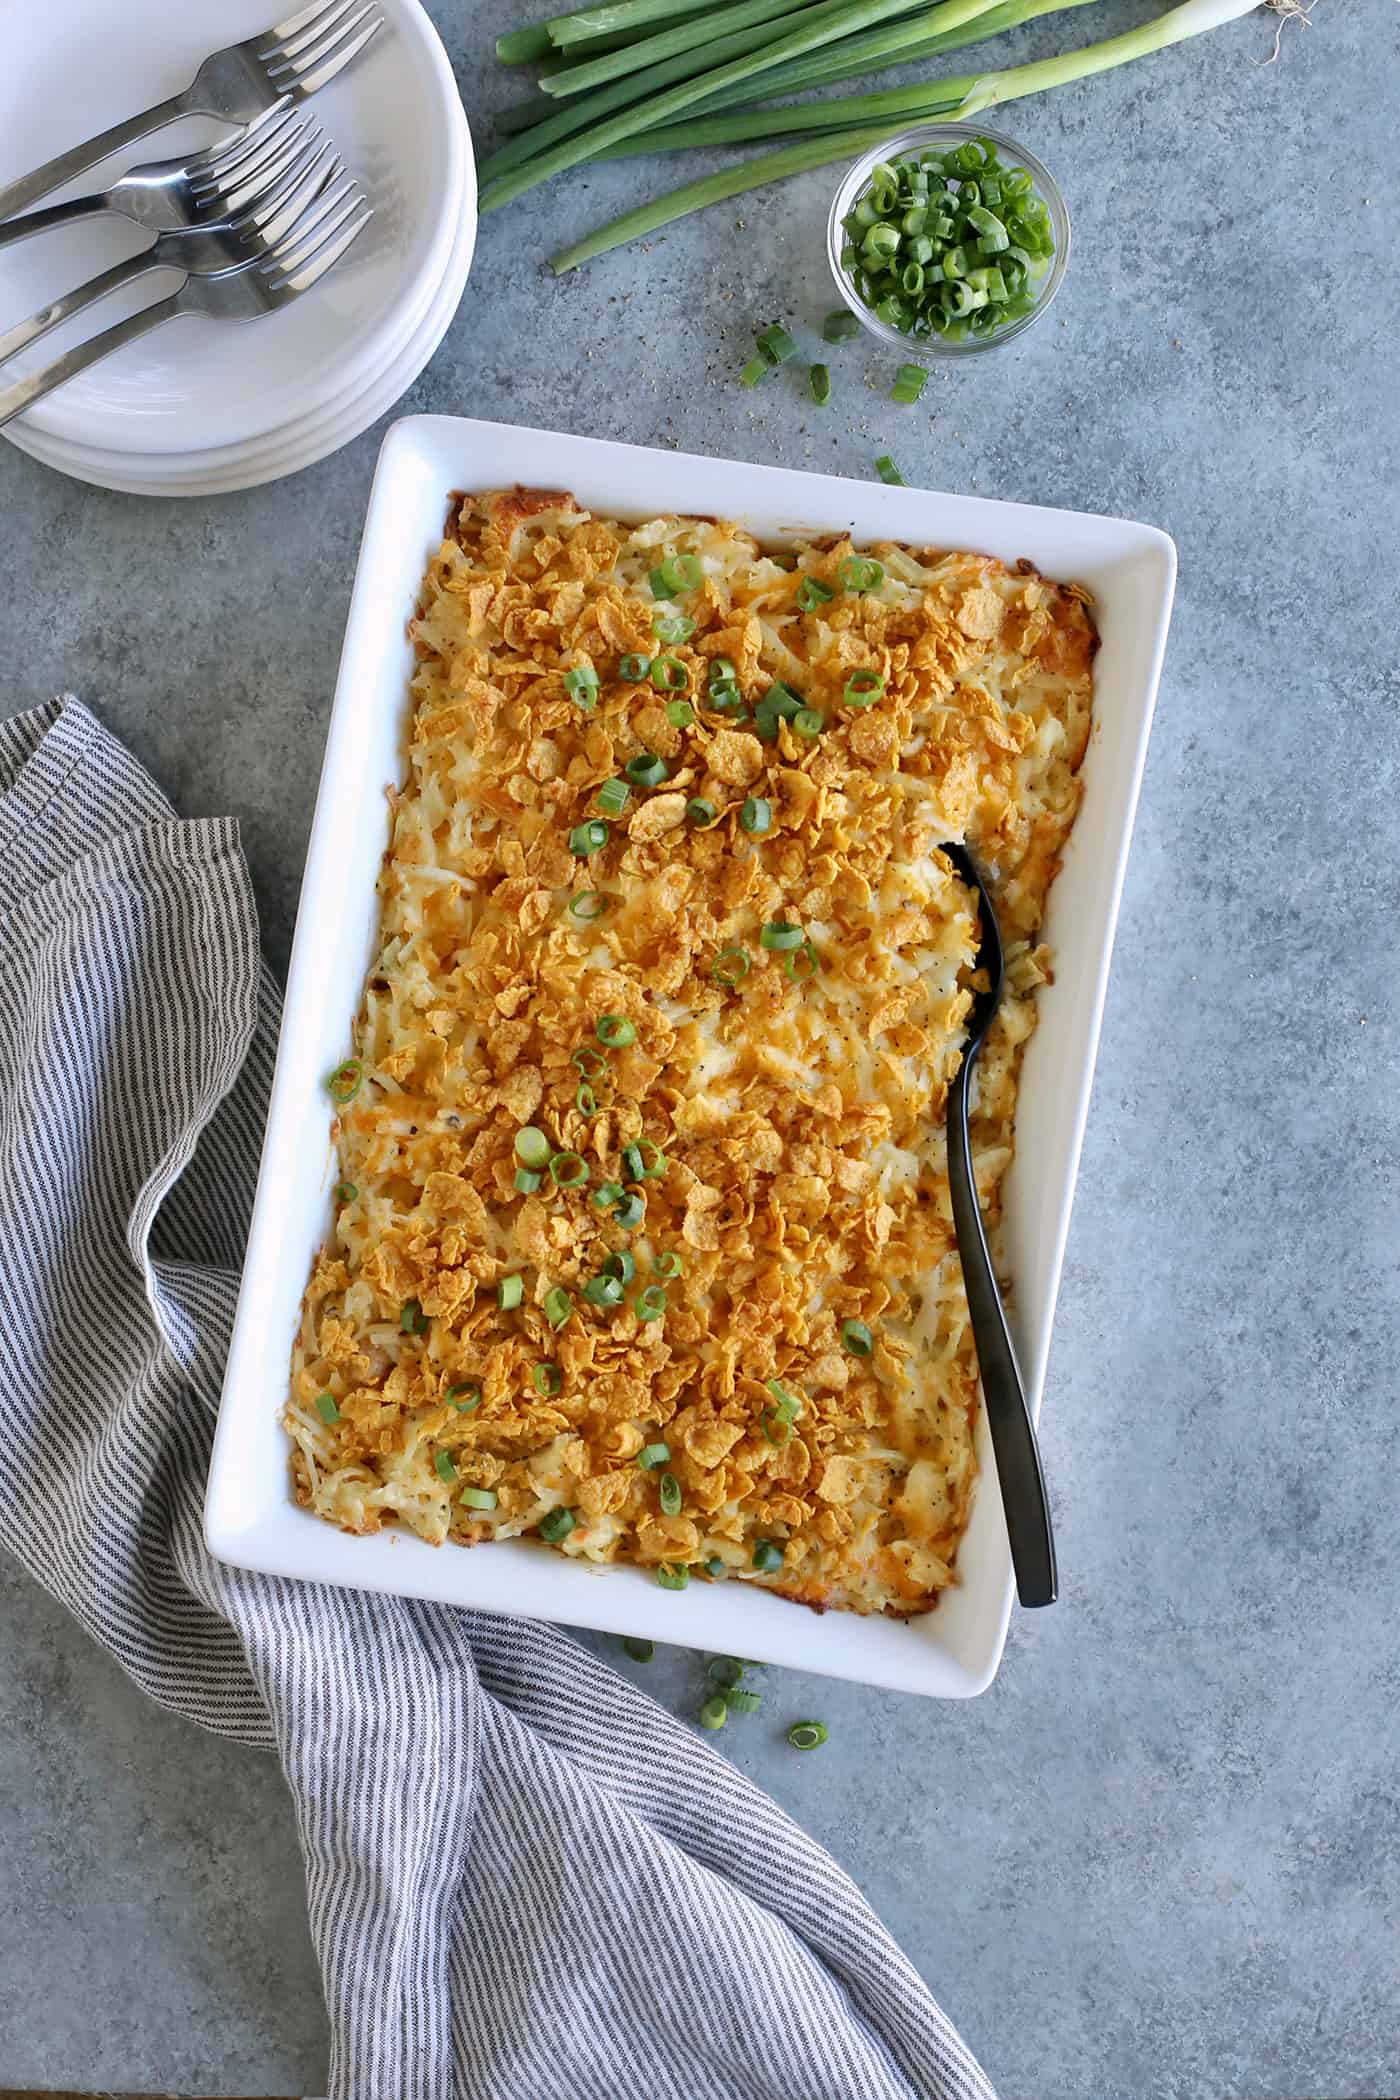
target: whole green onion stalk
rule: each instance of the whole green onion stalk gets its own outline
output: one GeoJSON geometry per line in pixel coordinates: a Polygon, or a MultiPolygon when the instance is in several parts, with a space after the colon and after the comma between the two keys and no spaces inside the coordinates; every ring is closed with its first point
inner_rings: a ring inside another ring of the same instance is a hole
{"type": "MultiPolygon", "coordinates": [[[[1122,65],[1224,25],[1254,10],[1259,0],[1182,0],[1182,4],[1138,28],[1077,51],[956,82],[961,92],[951,106],[938,106],[937,91],[951,84],[933,82],[907,93],[920,98],[919,115],[934,107],[942,121],[966,121],[1000,105],[1122,65]]],[[[887,139],[890,125],[841,129],[843,102],[809,105],[826,111],[833,129],[817,139],[787,147],[671,191],[647,205],[623,215],[552,257],[551,266],[559,274],[696,211],[775,180],[846,159],[887,139]]],[[[873,98],[857,97],[845,101],[867,103],[873,98]]]]}

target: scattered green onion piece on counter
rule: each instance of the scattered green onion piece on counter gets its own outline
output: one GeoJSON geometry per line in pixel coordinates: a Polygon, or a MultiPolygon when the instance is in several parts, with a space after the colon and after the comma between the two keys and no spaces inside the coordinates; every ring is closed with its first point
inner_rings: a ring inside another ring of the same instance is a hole
{"type": "Polygon", "coordinates": [[[712,974],[716,981],[727,988],[736,988],[749,973],[752,966],[752,958],[742,946],[732,945],[720,951],[711,966],[712,974]]]}
{"type": "Polygon", "coordinates": [[[583,923],[589,923],[603,915],[608,910],[609,900],[605,894],[596,890],[586,890],[575,894],[570,898],[567,909],[571,917],[583,923]]]}
{"type": "Polygon", "coordinates": [[[526,1195],[536,1193],[542,1184],[542,1174],[522,1167],[517,1169],[514,1178],[514,1186],[517,1192],[526,1195]]]}
{"type": "Polygon", "coordinates": [[[760,933],[760,945],[766,950],[781,952],[798,948],[804,937],[802,926],[794,923],[780,920],[766,922],[760,933]]]}
{"type": "Polygon", "coordinates": [[[560,1543],[570,1535],[576,1527],[576,1519],[571,1509],[557,1508],[548,1513],[540,1522],[539,1533],[542,1539],[551,1544],[560,1543]]]}
{"type": "Polygon", "coordinates": [[[886,682],[883,674],[869,668],[861,667],[851,673],[844,688],[843,697],[847,704],[862,707],[874,704],[883,694],[886,682]]]}
{"type": "Polygon", "coordinates": [[[537,1392],[543,1396],[551,1396],[558,1393],[562,1385],[562,1372],[557,1364],[550,1362],[539,1362],[534,1365],[532,1371],[532,1382],[537,1392]]]}
{"type": "Polygon", "coordinates": [[[630,1284],[636,1276],[636,1261],[630,1251],[622,1250],[608,1255],[602,1265],[602,1274],[617,1280],[624,1285],[630,1284]]]}
{"type": "Polygon", "coordinates": [[[343,1181],[337,1184],[335,1193],[338,1201],[346,1205],[356,1200],[358,1196],[358,1188],[353,1182],[343,1181]]]}
{"type": "Polygon", "coordinates": [[[762,836],[770,829],[772,821],[771,803],[764,797],[748,797],[741,808],[739,821],[742,829],[751,836],[762,836]]]}
{"type": "Polygon", "coordinates": [[[787,1740],[791,1747],[800,1751],[810,1751],[822,1746],[829,1740],[829,1731],[823,1723],[809,1720],[796,1723],[787,1731],[787,1740]]]}
{"type": "Polygon", "coordinates": [[[666,656],[655,659],[651,668],[650,681],[655,690],[678,692],[687,689],[689,682],[688,668],[676,657],[666,656]]]}
{"type": "Polygon", "coordinates": [[[460,1504],[472,1509],[484,1511],[494,1510],[498,1503],[497,1492],[493,1489],[484,1489],[473,1486],[466,1486],[462,1491],[458,1499],[460,1504]]]}
{"type": "Polygon", "coordinates": [[[774,365],[783,363],[796,355],[798,348],[796,340],[784,326],[776,324],[761,332],[756,338],[759,351],[774,365]]]}
{"type": "Polygon", "coordinates": [[[652,1284],[639,1293],[633,1304],[633,1311],[638,1320],[647,1323],[660,1319],[667,1311],[667,1296],[664,1288],[652,1284]]]}
{"type": "Polygon", "coordinates": [[[664,1250],[655,1257],[652,1267],[654,1273],[665,1278],[673,1278],[683,1273],[684,1264],[680,1255],[672,1250],[664,1250]]]}
{"type": "Polygon", "coordinates": [[[631,1191],[624,1194],[614,1208],[614,1216],[618,1224],[625,1230],[632,1230],[642,1223],[646,1209],[646,1199],[639,1192],[631,1191]]]}
{"type": "Polygon", "coordinates": [[[363,1081],[363,1065],[359,1059],[353,1058],[344,1061],[331,1072],[325,1082],[326,1089],[336,1106],[344,1107],[356,1096],[363,1081]]]}
{"type": "Polygon", "coordinates": [[[700,1708],[699,1719],[701,1727],[713,1732],[721,1730],[726,1725],[728,1713],[728,1701],[723,1697],[717,1695],[706,1700],[700,1708]]]}
{"type": "Polygon", "coordinates": [[[517,1273],[509,1275],[501,1279],[498,1288],[498,1305],[500,1310],[510,1310],[518,1308],[523,1303],[523,1277],[517,1273]]]}
{"type": "Polygon", "coordinates": [[[672,1455],[670,1445],[662,1440],[645,1446],[638,1456],[638,1465],[644,1470],[650,1470],[668,1463],[672,1455]]]}
{"type": "Polygon", "coordinates": [[[903,476],[890,455],[881,455],[875,462],[876,470],[883,483],[894,486],[906,486],[903,476]]]}
{"type": "Polygon", "coordinates": [[[552,1149],[548,1137],[544,1131],[536,1126],[527,1125],[518,1130],[514,1143],[515,1155],[522,1164],[531,1169],[541,1169],[548,1165],[552,1149]]]}
{"type": "Polygon", "coordinates": [[[638,654],[630,653],[622,656],[619,665],[619,676],[624,682],[636,684],[644,682],[649,678],[652,658],[638,654]]]}
{"type": "Polygon", "coordinates": [[[648,1663],[653,1660],[655,1653],[655,1645],[652,1641],[635,1637],[624,1637],[622,1643],[624,1653],[631,1659],[640,1664],[648,1663]]]}
{"type": "Polygon", "coordinates": [[[784,956],[784,970],[791,981],[803,984],[816,975],[820,967],[820,960],[811,938],[804,938],[800,948],[784,956]]]}
{"type": "Polygon", "coordinates": [[[614,1182],[605,1182],[593,1191],[591,1198],[593,1205],[601,1210],[610,1208],[625,1194],[621,1184],[614,1182]]]}
{"type": "Polygon", "coordinates": [[[774,368],[773,364],[766,358],[759,356],[746,363],[739,375],[739,383],[746,388],[753,388],[769,375],[774,368]]]}
{"type": "Polygon", "coordinates": [[[800,610],[807,612],[815,611],[818,606],[831,600],[835,594],[831,588],[819,579],[810,575],[802,577],[796,595],[796,601],[800,610]]]}
{"type": "Polygon", "coordinates": [[[653,623],[658,640],[669,645],[680,644],[690,639],[696,631],[696,622],[687,615],[666,615],[659,611],[653,614],[653,623]]]}
{"type": "Polygon", "coordinates": [[[594,1089],[587,1081],[581,1081],[576,1089],[575,1106],[579,1113],[590,1120],[599,1113],[599,1105],[594,1089]]]}
{"type": "Polygon", "coordinates": [[[656,1579],[659,1586],[665,1589],[678,1591],[687,1588],[689,1583],[689,1569],[687,1565],[676,1563],[660,1563],[657,1569],[656,1579]]]}
{"type": "Polygon", "coordinates": [[[763,1702],[761,1694],[742,1687],[734,1687],[726,1694],[726,1703],[731,1710],[749,1714],[756,1713],[761,1710],[763,1702]]]}
{"type": "Polygon", "coordinates": [[[872,1331],[866,1323],[856,1319],[849,1319],[842,1325],[841,1336],[843,1345],[850,1354],[867,1359],[873,1353],[874,1339],[872,1331]]]}
{"type": "Polygon", "coordinates": [[[617,779],[609,779],[600,785],[595,797],[596,804],[609,816],[619,816],[625,809],[631,792],[626,783],[617,779]]]}
{"type": "Polygon", "coordinates": [[[608,1070],[608,1063],[601,1050],[586,1044],[575,1049],[570,1060],[586,1080],[595,1081],[605,1076],[608,1070]]]}
{"type": "Polygon", "coordinates": [[[409,1334],[420,1335],[427,1332],[429,1321],[417,1299],[413,1298],[404,1302],[400,1311],[400,1327],[402,1331],[409,1334]]]}
{"type": "Polygon", "coordinates": [[[583,1287],[583,1295],[586,1301],[596,1306],[607,1308],[614,1307],[622,1302],[625,1294],[623,1286],[616,1276],[604,1274],[588,1280],[583,1287]]]}
{"type": "Polygon", "coordinates": [[[777,1542],[770,1540],[759,1540],[755,1545],[752,1557],[752,1564],[755,1570],[762,1573],[772,1573],[782,1568],[784,1561],[784,1549],[777,1542]]]}
{"type": "Polygon", "coordinates": [[[673,700],[667,704],[665,711],[667,721],[672,727],[680,729],[690,726],[695,720],[694,710],[687,700],[673,700]]]}
{"type": "Polygon", "coordinates": [[[819,711],[811,708],[802,708],[792,719],[792,729],[795,734],[809,741],[815,740],[821,733],[825,725],[823,717],[819,711]]]}
{"type": "Polygon", "coordinates": [[[708,1558],[704,1565],[706,1574],[712,1579],[719,1579],[727,1573],[727,1565],[720,1556],[715,1555],[708,1558]]]}
{"type": "Polygon", "coordinates": [[[886,579],[883,564],[873,558],[853,555],[845,558],[840,565],[839,574],[842,585],[848,592],[857,595],[868,593],[881,587],[886,579]]]}
{"type": "Polygon", "coordinates": [[[681,1512],[683,1498],[680,1484],[674,1475],[668,1471],[661,1474],[658,1486],[659,1504],[664,1515],[675,1516],[681,1512]]]}
{"type": "MultiPolygon", "coordinates": [[[[891,398],[897,403],[907,406],[918,401],[928,382],[929,374],[926,368],[907,362],[898,368],[891,398]]],[[[916,289],[922,289],[922,276],[916,289]]]]}
{"type": "Polygon", "coordinates": [[[332,1426],[338,1422],[340,1418],[338,1405],[333,1395],[329,1392],[324,1392],[315,1399],[315,1408],[322,1422],[327,1426],[332,1426]]]}
{"type": "Polygon", "coordinates": [[[457,1479],[456,1467],[450,1454],[444,1450],[439,1450],[434,1455],[434,1467],[438,1477],[445,1484],[452,1485],[457,1479]]]}
{"type": "Polygon", "coordinates": [[[599,1042],[607,1049],[623,1049],[636,1043],[637,1030],[634,1023],[626,1016],[610,1013],[599,1016],[595,1031],[599,1042]]]}
{"type": "Polygon", "coordinates": [[[475,1411],[480,1404],[482,1395],[480,1386],[472,1382],[450,1386],[447,1396],[448,1402],[458,1413],[467,1414],[475,1411]]]}
{"type": "Polygon", "coordinates": [[[585,857],[600,850],[607,844],[610,833],[609,825],[601,819],[595,819],[575,827],[570,831],[568,841],[570,849],[576,856],[585,857]]]}
{"type": "Polygon", "coordinates": [[[833,344],[854,339],[860,332],[860,323],[857,316],[845,308],[829,311],[823,321],[821,331],[823,340],[833,344]]]}
{"type": "Polygon", "coordinates": [[[598,674],[591,665],[573,667],[564,673],[563,681],[565,689],[585,711],[593,709],[599,684],[598,674]]]}
{"type": "Polygon", "coordinates": [[[551,1327],[557,1330],[561,1328],[567,1323],[573,1312],[572,1300],[567,1290],[562,1287],[556,1286],[547,1293],[543,1303],[543,1309],[551,1327]]]}
{"type": "Polygon", "coordinates": [[[814,404],[825,406],[829,403],[831,395],[831,381],[829,368],[826,364],[818,362],[809,367],[809,388],[814,404]]]}
{"type": "Polygon", "coordinates": [[[718,810],[715,804],[703,797],[695,797],[688,802],[686,811],[687,821],[697,828],[708,828],[717,820],[718,810]]]}
{"type": "Polygon", "coordinates": [[[727,1691],[741,1682],[745,1667],[743,1661],[731,1656],[717,1656],[708,1665],[707,1674],[711,1682],[727,1691]]]}
{"type": "Polygon", "coordinates": [[[665,760],[654,752],[643,752],[627,762],[624,768],[629,780],[640,786],[655,787],[664,782],[669,776],[669,769],[665,760]]]}

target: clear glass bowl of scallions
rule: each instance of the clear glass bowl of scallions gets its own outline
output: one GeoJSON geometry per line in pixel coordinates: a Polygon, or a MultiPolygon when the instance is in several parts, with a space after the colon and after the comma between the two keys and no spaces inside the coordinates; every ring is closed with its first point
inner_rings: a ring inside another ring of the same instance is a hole
{"type": "Polygon", "coordinates": [[[1005,135],[966,124],[928,124],[899,133],[855,161],[834,195],[828,226],[829,261],[841,297],[866,330],[887,345],[924,358],[958,357],[996,348],[1024,333],[1049,307],[1063,279],[1072,234],[1066,204],[1057,184],[1039,159],[1005,135]]]}

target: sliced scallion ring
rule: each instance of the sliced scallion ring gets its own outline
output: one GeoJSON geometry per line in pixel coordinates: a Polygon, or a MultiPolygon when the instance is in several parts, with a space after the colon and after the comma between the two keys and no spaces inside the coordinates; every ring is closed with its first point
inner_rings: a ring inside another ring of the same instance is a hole
{"type": "Polygon", "coordinates": [[[682,1563],[659,1563],[656,1576],[658,1586],[670,1590],[684,1590],[689,1585],[689,1567],[682,1563]]]}
{"type": "Polygon", "coordinates": [[[542,1539],[551,1544],[560,1543],[576,1529],[576,1518],[571,1509],[557,1508],[547,1513],[540,1523],[539,1534],[542,1539]]]}
{"type": "Polygon", "coordinates": [[[639,786],[654,787],[664,782],[669,776],[669,768],[664,758],[654,752],[643,752],[627,762],[624,769],[629,780],[639,786]]]}
{"type": "Polygon", "coordinates": [[[552,1362],[545,1361],[534,1364],[531,1375],[532,1383],[537,1393],[546,1397],[556,1395],[562,1387],[562,1373],[559,1366],[552,1362]]]}
{"type": "Polygon", "coordinates": [[[363,1081],[363,1064],[357,1057],[345,1060],[330,1073],[325,1082],[326,1090],[337,1107],[344,1107],[356,1096],[363,1081]]]}
{"type": "Polygon", "coordinates": [[[550,1176],[556,1186],[564,1190],[574,1189],[585,1185],[590,1177],[590,1171],[587,1163],[577,1151],[565,1150],[554,1154],[549,1161],[550,1176]]]}
{"type": "Polygon", "coordinates": [[[546,1294],[543,1304],[543,1308],[550,1325],[557,1331],[567,1323],[573,1312],[572,1300],[568,1291],[557,1285],[546,1294]]]}
{"type": "Polygon", "coordinates": [[[842,560],[838,573],[843,586],[847,591],[857,595],[868,593],[881,587],[885,579],[884,565],[874,558],[853,555],[842,560]]]}
{"type": "Polygon", "coordinates": [[[683,1498],[680,1484],[673,1473],[666,1471],[661,1474],[658,1485],[658,1493],[659,1503],[663,1513],[669,1516],[675,1516],[681,1513],[683,1498]]]}
{"type": "Polygon", "coordinates": [[[872,705],[884,694],[886,684],[885,675],[866,666],[852,671],[845,684],[843,697],[847,704],[860,707],[872,705]]]}
{"type": "Polygon", "coordinates": [[[589,923],[603,915],[609,909],[609,899],[603,892],[596,890],[585,890],[575,894],[570,898],[567,908],[570,916],[581,923],[589,923]]]}
{"type": "Polygon", "coordinates": [[[625,809],[630,796],[630,789],[624,781],[615,778],[605,781],[598,789],[594,798],[598,807],[611,817],[620,816],[625,809]]]}
{"type": "Polygon", "coordinates": [[[619,663],[619,676],[624,682],[636,684],[645,682],[649,678],[651,666],[651,658],[644,655],[630,653],[622,656],[619,663]]]}
{"type": "Polygon", "coordinates": [[[761,836],[771,828],[772,816],[771,804],[765,797],[748,797],[740,809],[740,826],[750,836],[761,836]]]}
{"type": "Polygon", "coordinates": [[[614,1307],[622,1302],[625,1294],[623,1284],[613,1275],[604,1274],[589,1279],[583,1286],[583,1298],[590,1304],[604,1308],[614,1307]]]}
{"type": "Polygon", "coordinates": [[[644,1470],[651,1470],[668,1463],[672,1455],[670,1445],[662,1440],[646,1445],[638,1455],[638,1465],[644,1470]]]}
{"type": "Polygon", "coordinates": [[[644,1289],[633,1302],[633,1310],[636,1318],[644,1323],[649,1323],[661,1318],[667,1310],[667,1294],[661,1286],[651,1285],[644,1289]]]}
{"type": "Polygon", "coordinates": [[[621,1049],[633,1045],[637,1038],[636,1025],[626,1016],[608,1013],[599,1017],[595,1031],[599,1042],[607,1049],[621,1049]]]}
{"type": "Polygon", "coordinates": [[[498,1504],[497,1492],[493,1489],[485,1489],[467,1485],[458,1498],[460,1504],[471,1509],[482,1511],[494,1510],[498,1504]]]}
{"type": "Polygon", "coordinates": [[[536,1126],[527,1125],[518,1130],[514,1143],[514,1150],[517,1158],[525,1167],[538,1170],[548,1165],[552,1149],[547,1134],[536,1126]]]}
{"type": "Polygon", "coordinates": [[[873,1353],[874,1341],[872,1330],[865,1322],[855,1319],[847,1319],[841,1329],[841,1341],[848,1352],[858,1357],[867,1358],[873,1353]]]}
{"type": "Polygon", "coordinates": [[[813,612],[818,606],[831,600],[835,594],[829,586],[814,576],[806,575],[799,582],[795,601],[803,612],[813,612]]]}
{"type": "Polygon", "coordinates": [[[586,857],[606,846],[611,831],[607,822],[601,819],[594,819],[575,827],[570,831],[568,841],[570,849],[577,857],[586,857]]]}
{"type": "Polygon", "coordinates": [[[716,981],[727,988],[737,987],[749,973],[752,967],[752,959],[746,949],[736,944],[722,949],[717,955],[711,967],[711,973],[716,981]]]}
{"type": "Polygon", "coordinates": [[[818,1721],[807,1720],[794,1723],[787,1732],[787,1741],[795,1750],[810,1751],[822,1746],[829,1740],[829,1732],[825,1725],[818,1721]]]}
{"type": "Polygon", "coordinates": [[[760,934],[760,943],[764,949],[776,952],[783,952],[797,949],[802,945],[804,934],[802,927],[798,924],[782,920],[765,922],[760,934]]]}
{"type": "Polygon", "coordinates": [[[317,1414],[326,1426],[334,1426],[340,1419],[339,1407],[333,1395],[329,1391],[319,1394],[314,1403],[317,1414]]]}

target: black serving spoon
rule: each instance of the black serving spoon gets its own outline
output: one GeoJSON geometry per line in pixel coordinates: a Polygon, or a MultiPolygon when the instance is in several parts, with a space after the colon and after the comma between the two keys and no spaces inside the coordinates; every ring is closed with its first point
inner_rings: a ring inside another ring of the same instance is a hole
{"type": "Polygon", "coordinates": [[[1034,1428],[984,1230],[973,1171],[969,1130],[969,1095],[974,1064],[1000,1003],[1005,971],[998,925],[986,887],[971,857],[961,845],[945,844],[941,849],[977,900],[980,929],[977,970],[985,975],[986,989],[975,990],[963,1058],[949,1093],[947,1146],[951,1205],[1021,1607],[1049,1606],[1057,1597],[1057,1575],[1052,1529],[1034,1428]]]}

